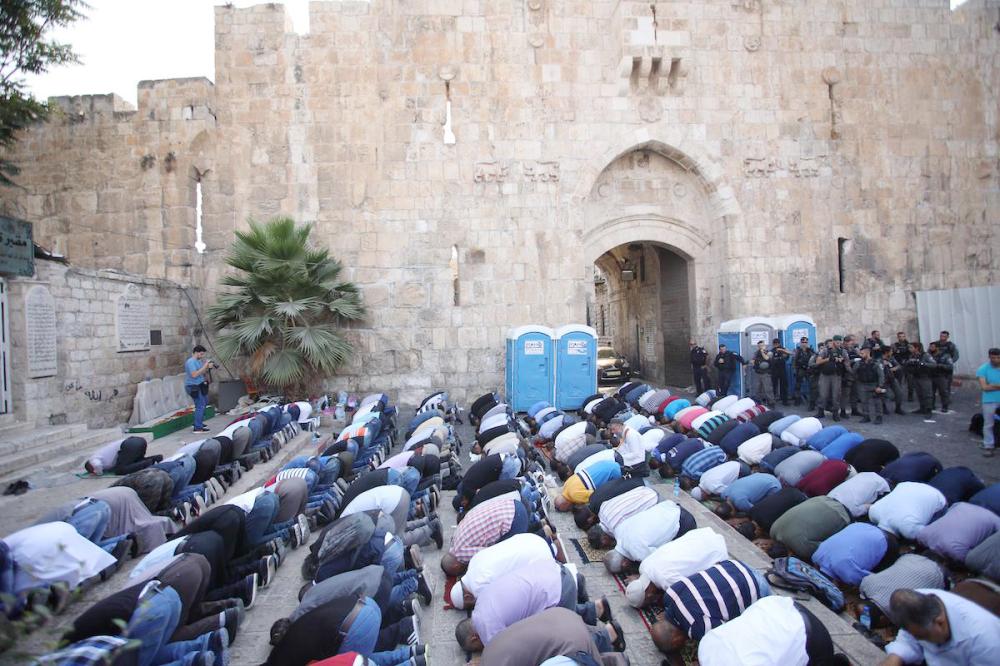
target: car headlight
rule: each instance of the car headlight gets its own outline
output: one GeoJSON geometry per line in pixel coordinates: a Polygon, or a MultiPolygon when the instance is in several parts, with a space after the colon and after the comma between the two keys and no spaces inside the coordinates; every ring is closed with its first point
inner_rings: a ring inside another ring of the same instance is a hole
{"type": "Polygon", "coordinates": [[[627,360],[623,360],[622,363],[621,367],[626,369],[630,367],[629,363],[627,360]]]}

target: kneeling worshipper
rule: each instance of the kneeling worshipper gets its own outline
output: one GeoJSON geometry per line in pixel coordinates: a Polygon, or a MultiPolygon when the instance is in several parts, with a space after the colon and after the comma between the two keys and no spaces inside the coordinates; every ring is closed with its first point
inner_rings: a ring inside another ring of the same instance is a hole
{"type": "Polygon", "coordinates": [[[848,463],[859,473],[870,472],[879,473],[889,463],[899,458],[899,451],[893,444],[885,440],[875,439],[869,439],[863,441],[844,455],[844,461],[848,463]]]}
{"type": "Polygon", "coordinates": [[[695,518],[685,509],[672,501],[663,501],[623,520],[614,531],[614,548],[605,555],[604,560],[607,570],[612,573],[634,573],[640,563],[661,546],[683,535],[696,528],[695,518]]]}
{"type": "Polygon", "coordinates": [[[861,472],[837,485],[827,495],[845,506],[854,519],[867,515],[872,504],[882,496],[891,492],[888,483],[880,474],[870,472],[861,472]]]}
{"type": "Polygon", "coordinates": [[[851,524],[824,540],[813,554],[812,561],[823,573],[842,583],[852,586],[858,586],[864,577],[875,571],[881,570],[891,565],[899,556],[899,543],[894,535],[868,523],[859,522],[851,524]]]}
{"type": "Polygon", "coordinates": [[[851,524],[851,516],[845,507],[836,500],[823,496],[810,498],[784,512],[771,526],[770,537],[781,544],[797,557],[809,563],[821,542],[851,524]]]}
{"type": "Polygon", "coordinates": [[[724,538],[710,528],[698,528],[690,531],[684,535],[661,546],[639,564],[639,577],[629,582],[626,589],[626,597],[632,606],[638,608],[662,602],[664,591],[680,579],[698,572],[728,557],[724,538]]]}
{"type": "Polygon", "coordinates": [[[691,489],[690,493],[695,499],[700,500],[722,494],[728,486],[741,477],[749,475],[751,470],[748,464],[738,461],[726,461],[702,473],[697,486],[691,489]]]}
{"type": "Polygon", "coordinates": [[[946,513],[924,527],[916,534],[916,541],[941,556],[958,563],[964,563],[970,551],[995,533],[1000,532],[1000,516],[985,508],[965,502],[958,502],[950,507],[946,513]]]}
{"type": "Polygon", "coordinates": [[[442,539],[442,526],[437,516],[428,516],[407,521],[411,506],[410,495],[402,486],[378,486],[360,494],[344,507],[340,514],[341,518],[357,513],[377,510],[393,518],[395,525],[394,534],[402,538],[406,546],[415,544],[427,546],[442,539]]]}
{"type": "Polygon", "coordinates": [[[568,656],[573,662],[558,661],[563,664],[570,663],[609,666],[623,666],[628,663],[624,655],[612,651],[615,645],[624,645],[624,638],[616,634],[612,624],[601,627],[591,627],[575,612],[565,608],[554,607],[515,623],[498,633],[484,650],[479,661],[480,666],[523,666],[548,663],[551,658],[568,656]]]}
{"type": "Polygon", "coordinates": [[[528,512],[521,500],[500,497],[481,504],[472,509],[455,530],[450,548],[441,560],[441,566],[446,575],[459,576],[466,570],[468,563],[477,552],[516,534],[527,532],[529,519],[528,512]]]}
{"type": "Polygon", "coordinates": [[[125,487],[133,489],[150,512],[159,515],[168,516],[176,522],[183,524],[191,518],[192,505],[185,499],[174,499],[174,482],[168,472],[154,467],[148,467],[129,474],[116,480],[112,487],[125,487]]]}
{"type": "Polygon", "coordinates": [[[99,449],[86,460],[84,464],[85,470],[91,474],[100,475],[106,473],[117,475],[126,475],[146,468],[163,460],[161,455],[146,457],[147,443],[145,438],[137,436],[132,436],[108,443],[99,449]]]}
{"type": "Polygon", "coordinates": [[[573,506],[587,503],[593,493],[600,487],[613,480],[622,478],[622,467],[615,460],[601,460],[590,465],[585,469],[579,469],[565,481],[561,494],[557,495],[554,501],[555,508],[559,511],[569,511],[573,506]]]}
{"type": "Polygon", "coordinates": [[[240,550],[245,553],[268,542],[279,540],[283,543],[290,543],[293,548],[305,543],[309,535],[308,522],[303,514],[296,519],[292,519],[280,524],[275,519],[279,513],[281,498],[273,492],[268,492],[264,487],[258,487],[228,500],[225,505],[238,507],[246,514],[240,550]]]}
{"type": "Polygon", "coordinates": [[[554,558],[553,550],[545,538],[531,533],[521,533],[481,550],[472,557],[464,574],[452,586],[449,597],[452,606],[457,609],[473,608],[477,597],[484,588],[499,577],[522,568],[528,568],[536,561],[546,562],[554,558]]]}
{"type": "Polygon", "coordinates": [[[172,520],[166,517],[152,515],[133,489],[124,487],[113,487],[91,493],[90,497],[108,504],[112,513],[105,529],[105,538],[129,536],[135,540],[135,554],[146,553],[167,540],[167,534],[174,532],[176,528],[172,520]]]}
{"type": "Polygon", "coordinates": [[[659,494],[652,488],[643,485],[603,502],[598,513],[598,524],[593,525],[588,531],[588,540],[593,548],[611,548],[614,544],[614,535],[622,521],[656,505],[660,500],[659,494]]]}
{"type": "Polygon", "coordinates": [[[887,463],[880,473],[892,485],[908,482],[927,482],[944,468],[935,456],[925,452],[911,452],[903,455],[897,459],[887,463]]]}
{"type": "Polygon", "coordinates": [[[407,617],[384,629],[382,610],[373,598],[355,592],[321,600],[315,604],[307,602],[309,608],[288,622],[277,622],[272,628],[271,642],[274,646],[265,664],[276,666],[301,666],[345,652],[356,652],[366,657],[379,666],[409,665],[419,651],[414,647],[419,641],[419,631],[416,616],[407,617]],[[380,647],[392,643],[391,647],[376,651],[380,647]]]}
{"type": "Polygon", "coordinates": [[[859,589],[862,599],[872,602],[877,610],[891,620],[893,619],[890,604],[892,594],[899,589],[906,589],[912,586],[923,588],[944,589],[946,582],[946,573],[940,564],[924,556],[911,553],[901,555],[889,568],[870,574],[862,579],[859,589]]]}
{"type": "Polygon", "coordinates": [[[897,666],[925,663],[929,666],[940,664],[995,664],[1000,653],[1000,618],[977,604],[955,594],[935,589],[900,589],[893,593],[890,603],[892,615],[901,628],[896,637],[885,649],[889,656],[882,662],[883,666],[897,666]]]}
{"type": "Polygon", "coordinates": [[[776,493],[781,490],[781,483],[774,475],[758,472],[741,477],[735,480],[719,494],[723,500],[714,512],[721,517],[726,518],[737,512],[742,513],[750,511],[754,506],[765,498],[776,493]]]}
{"type": "Polygon", "coordinates": [[[871,505],[868,515],[871,522],[883,529],[910,540],[915,539],[919,531],[931,522],[936,515],[947,506],[945,496],[936,488],[920,482],[901,482],[888,494],[871,505]]]}
{"type": "Polygon", "coordinates": [[[650,629],[654,644],[665,654],[674,653],[683,648],[688,639],[699,640],[709,631],[733,619],[759,599],[771,595],[770,587],[764,576],[754,569],[739,561],[730,559],[722,561],[697,573],[682,578],[666,589],[664,597],[664,618],[656,621],[650,629]]]}
{"type": "Polygon", "coordinates": [[[587,530],[598,523],[600,510],[605,502],[638,488],[646,487],[643,479],[623,477],[614,479],[602,485],[591,494],[589,500],[584,504],[577,506],[573,509],[574,521],[580,529],[587,530]]]}
{"type": "Polygon", "coordinates": [[[117,560],[108,552],[82,536],[72,525],[62,522],[51,522],[24,528],[5,537],[2,542],[6,550],[6,563],[9,574],[0,578],[1,591],[18,598],[35,589],[47,589],[62,583],[64,590],[72,590],[86,580],[98,575],[117,564],[117,560]]]}
{"type": "Polygon", "coordinates": [[[35,525],[54,522],[64,522],[74,527],[80,535],[110,553],[119,562],[133,546],[133,539],[127,534],[117,535],[109,537],[105,536],[112,514],[112,508],[107,502],[90,497],[84,497],[61,505],[43,515],[39,520],[35,521],[35,525]]]}
{"type": "MultiPolygon", "coordinates": [[[[479,652],[495,638],[500,632],[519,621],[536,615],[549,608],[560,607],[576,612],[588,625],[597,626],[597,622],[608,623],[613,618],[607,597],[591,603],[578,587],[576,571],[549,558],[507,573],[494,580],[481,590],[470,618],[463,619],[455,628],[455,637],[462,649],[468,652],[479,652]]],[[[620,626],[614,626],[614,631],[620,638],[622,634],[620,626]]],[[[625,648],[623,642],[616,647],[625,648]]]]}
{"type": "Polygon", "coordinates": [[[209,576],[209,565],[202,556],[192,553],[179,557],[152,578],[132,585],[95,603],[76,619],[64,639],[72,643],[99,636],[120,636],[141,642],[138,651],[138,664],[150,666],[201,663],[224,666],[229,662],[228,648],[234,639],[244,612],[241,604],[234,599],[205,604],[202,595],[209,576]],[[211,660],[204,660],[200,653],[210,653],[211,660]]]}
{"type": "Polygon", "coordinates": [[[834,647],[829,632],[818,618],[805,608],[788,597],[772,595],[761,599],[748,608],[738,617],[706,633],[698,645],[698,661],[700,666],[776,666],[839,665],[848,666],[849,660],[842,655],[834,653],[834,647]]]}
{"type": "Polygon", "coordinates": [[[967,553],[964,564],[967,568],[982,575],[986,576],[993,580],[1000,580],[1000,532],[996,532],[967,553]]]}
{"type": "Polygon", "coordinates": [[[807,496],[796,488],[786,487],[760,500],[749,510],[748,514],[753,524],[767,534],[773,525],[785,512],[807,500],[807,496]]]}

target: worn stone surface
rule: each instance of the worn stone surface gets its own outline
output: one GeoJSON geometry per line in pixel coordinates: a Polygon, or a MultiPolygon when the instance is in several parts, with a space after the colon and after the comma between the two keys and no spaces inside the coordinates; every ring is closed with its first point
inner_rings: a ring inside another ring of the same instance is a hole
{"type": "Polygon", "coordinates": [[[281,4],[216,8],[215,83],[200,78],[141,82],[137,110],[111,95],[57,98],[53,120],[24,134],[17,148],[21,188],[2,190],[3,211],[35,222],[37,238],[81,266],[112,267],[179,281],[218,285],[225,247],[247,219],[286,214],[311,223],[371,299],[369,319],[351,332],[361,350],[346,370],[346,383],[362,388],[390,385],[414,399],[429,389],[448,384],[457,396],[500,383],[503,333],[514,324],[582,322],[593,293],[593,262],[622,244],[647,242],[676,253],[689,263],[687,316],[692,334],[705,338],[721,321],[754,313],[811,311],[822,328],[853,322],[882,330],[915,329],[914,290],[996,283],[1000,246],[998,169],[996,0],[971,0],[953,13],[945,0],[862,0],[782,2],[763,0],[593,0],[588,2],[432,0],[310,3],[310,35],[294,34],[281,4]],[[194,253],[198,185],[202,190],[206,255],[194,253]],[[844,294],[838,291],[838,238],[846,239],[844,294]],[[454,143],[444,141],[448,103],[454,143]]]}

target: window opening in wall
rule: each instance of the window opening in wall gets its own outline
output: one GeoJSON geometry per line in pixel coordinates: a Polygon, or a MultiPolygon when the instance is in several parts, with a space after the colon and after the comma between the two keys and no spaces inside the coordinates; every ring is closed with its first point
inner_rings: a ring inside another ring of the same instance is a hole
{"type": "Polygon", "coordinates": [[[162,330],[154,330],[150,329],[150,342],[151,346],[158,346],[163,344],[162,339],[162,330]]]}
{"type": "Polygon", "coordinates": [[[839,291],[841,293],[846,293],[846,280],[845,270],[846,268],[846,254],[849,249],[849,239],[840,237],[837,241],[838,245],[838,269],[839,291]]]}
{"type": "Polygon", "coordinates": [[[206,251],[207,247],[203,240],[203,202],[202,185],[200,179],[196,183],[196,236],[195,249],[200,255],[206,251]]]}
{"type": "Polygon", "coordinates": [[[453,305],[457,307],[460,303],[459,293],[460,294],[458,259],[458,250],[457,245],[453,245],[451,249],[451,259],[449,263],[453,285],[453,305]]]}
{"type": "Polygon", "coordinates": [[[443,128],[443,141],[445,145],[452,145],[456,143],[456,137],[452,128],[452,113],[450,87],[450,82],[445,80],[446,104],[446,116],[443,128]]]}

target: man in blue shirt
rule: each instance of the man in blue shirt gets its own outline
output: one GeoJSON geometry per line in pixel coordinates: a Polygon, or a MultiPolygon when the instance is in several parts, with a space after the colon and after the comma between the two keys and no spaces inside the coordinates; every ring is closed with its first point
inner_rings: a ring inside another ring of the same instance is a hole
{"type": "Polygon", "coordinates": [[[210,432],[208,428],[204,426],[203,420],[205,408],[207,404],[207,392],[208,384],[207,373],[216,365],[210,360],[204,360],[207,350],[202,345],[196,345],[192,351],[192,355],[185,363],[185,389],[189,396],[193,399],[195,408],[193,430],[195,432],[210,432]]]}
{"type": "Polygon", "coordinates": [[[764,498],[781,490],[781,483],[775,476],[765,473],[755,473],[736,480],[721,492],[721,496],[725,501],[717,507],[716,514],[726,519],[735,512],[746,512],[764,498]]]}
{"type": "Polygon", "coordinates": [[[1000,348],[992,348],[988,351],[989,361],[978,368],[976,373],[982,393],[983,437],[982,452],[984,456],[990,457],[994,455],[995,445],[995,434],[994,427],[997,409],[1000,408],[1000,348]]]}
{"type": "Polygon", "coordinates": [[[887,657],[881,666],[899,666],[924,662],[931,664],[994,664],[1000,649],[1000,619],[984,608],[955,594],[933,589],[898,589],[891,596],[890,607],[901,628],[895,640],[886,646],[887,657]]]}

